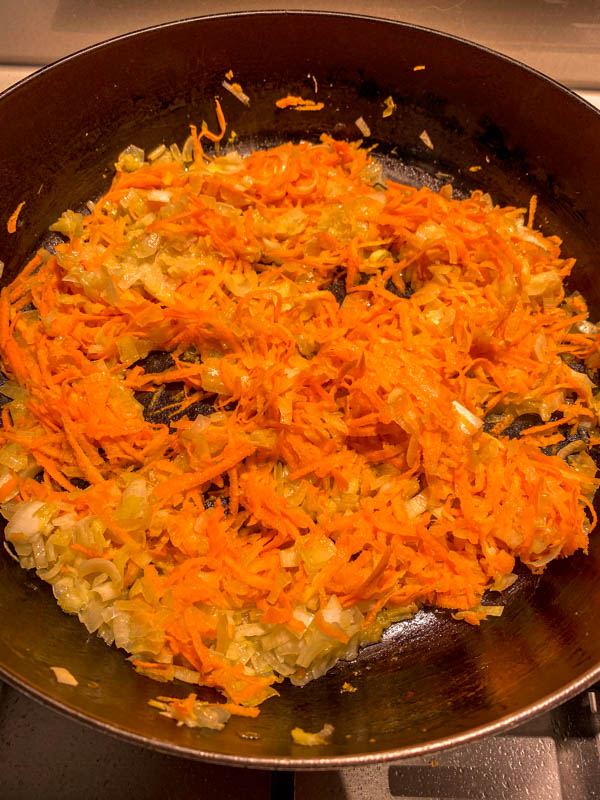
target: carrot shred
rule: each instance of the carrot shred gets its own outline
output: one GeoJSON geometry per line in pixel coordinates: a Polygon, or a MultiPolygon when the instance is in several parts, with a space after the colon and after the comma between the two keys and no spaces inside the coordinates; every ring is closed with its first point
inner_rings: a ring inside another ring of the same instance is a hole
{"type": "Polygon", "coordinates": [[[537,195],[532,195],[530,199],[528,214],[528,219],[527,224],[529,228],[533,227],[535,214],[537,207],[537,195]]]}
{"type": "Polygon", "coordinates": [[[336,626],[325,621],[320,610],[315,616],[315,620],[318,626],[326,635],[343,643],[347,643],[349,640],[349,636],[336,626]]]}
{"type": "Polygon", "coordinates": [[[225,703],[221,705],[223,709],[234,715],[251,718],[259,717],[260,711],[257,707],[248,707],[232,703],[225,703]]]}
{"type": "Polygon", "coordinates": [[[288,95],[277,100],[274,104],[281,109],[291,108],[295,110],[314,111],[318,111],[324,108],[324,102],[316,102],[312,100],[303,98],[299,96],[288,95]]]}
{"type": "Polygon", "coordinates": [[[19,480],[17,476],[13,475],[6,481],[0,486],[0,501],[5,500],[8,496],[12,492],[17,488],[19,484],[19,480]]]}
{"type": "Polygon", "coordinates": [[[6,227],[9,234],[14,234],[16,231],[18,218],[22,209],[25,204],[25,201],[21,201],[17,206],[9,218],[6,227]]]}

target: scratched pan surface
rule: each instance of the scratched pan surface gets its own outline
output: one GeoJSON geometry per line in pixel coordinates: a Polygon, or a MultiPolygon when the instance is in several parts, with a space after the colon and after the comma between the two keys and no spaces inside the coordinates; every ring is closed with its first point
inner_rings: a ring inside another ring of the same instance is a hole
{"type": "MultiPolygon", "coordinates": [[[[564,238],[565,250],[579,260],[570,285],[586,294],[596,319],[600,314],[597,254],[600,250],[600,115],[565,89],[519,64],[463,41],[415,27],[364,18],[310,13],[258,13],[191,20],[142,31],[84,51],[38,73],[0,97],[0,220],[6,220],[20,200],[26,200],[17,232],[11,236],[0,226],[0,257],[5,263],[3,283],[11,279],[43,239],[47,228],[66,207],[76,207],[106,188],[117,153],[131,142],[147,148],[186,139],[189,122],[214,121],[213,98],[219,94],[231,129],[244,149],[304,138],[316,141],[322,130],[341,138],[357,138],[356,118],[365,118],[390,175],[410,183],[437,186],[450,180],[460,193],[482,186],[498,201],[526,206],[532,193],[539,195],[538,224],[564,238]],[[276,110],[273,102],[286,92],[312,97],[313,83],[314,74],[325,109],[315,114],[276,110]],[[230,67],[252,101],[248,109],[223,90],[220,84],[230,67]],[[382,118],[383,102],[390,93],[398,105],[392,117],[382,118]],[[428,150],[418,136],[426,130],[435,148],[428,150]]],[[[111,732],[169,752],[230,764],[295,768],[358,764],[430,751],[504,728],[567,698],[600,677],[600,536],[594,536],[588,558],[580,555],[553,565],[541,578],[525,574],[503,597],[505,614],[476,628],[453,621],[448,613],[424,611],[387,634],[383,642],[364,650],[354,664],[340,664],[325,677],[300,690],[284,684],[280,697],[266,702],[258,720],[233,719],[222,733],[177,728],[146,705],[161,686],[136,674],[119,651],[108,648],[57,607],[47,586],[22,570],[2,551],[0,558],[0,673],[14,684],[58,709],[111,732]],[[291,727],[319,730],[325,721],[336,727],[329,747],[303,748],[291,744],[291,727]],[[48,666],[63,665],[79,678],[78,688],[57,685],[48,666]],[[359,689],[355,694],[339,694],[346,679],[359,689]]]]}

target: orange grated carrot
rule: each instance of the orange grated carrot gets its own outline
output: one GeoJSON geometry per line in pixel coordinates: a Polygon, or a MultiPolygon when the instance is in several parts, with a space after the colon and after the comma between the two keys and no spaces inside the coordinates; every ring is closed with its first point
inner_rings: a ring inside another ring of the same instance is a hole
{"type": "Polygon", "coordinates": [[[324,108],[324,102],[316,102],[312,100],[303,98],[299,96],[288,95],[277,100],[274,104],[281,109],[291,108],[295,110],[303,110],[318,111],[324,108]]]}
{"type": "Polygon", "coordinates": [[[23,207],[26,201],[21,201],[17,206],[11,215],[7,222],[6,228],[9,234],[14,234],[16,231],[18,218],[23,207]]]}

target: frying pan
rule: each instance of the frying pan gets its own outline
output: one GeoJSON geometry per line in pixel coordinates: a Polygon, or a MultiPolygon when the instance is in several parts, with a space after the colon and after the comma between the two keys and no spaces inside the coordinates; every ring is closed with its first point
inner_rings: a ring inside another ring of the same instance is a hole
{"type": "MultiPolygon", "coordinates": [[[[438,187],[450,181],[459,195],[483,187],[497,202],[526,206],[534,192],[538,197],[537,224],[564,239],[564,251],[579,260],[570,285],[588,297],[594,319],[600,317],[600,283],[597,279],[597,255],[600,250],[600,114],[559,85],[516,62],[462,40],[417,27],[357,16],[314,13],[257,12],[176,22],[126,35],[69,57],[23,81],[0,98],[0,220],[6,220],[19,201],[26,200],[15,235],[0,226],[0,256],[5,263],[3,282],[9,281],[46,237],[47,228],[65,208],[75,208],[107,188],[116,155],[131,142],[145,148],[186,139],[190,122],[214,124],[214,96],[218,95],[242,150],[302,139],[317,140],[323,130],[339,138],[359,138],[355,120],[362,115],[389,176],[411,183],[438,187]],[[287,93],[313,97],[315,85],[326,108],[316,114],[277,110],[273,101],[287,93]],[[247,108],[220,85],[230,68],[252,101],[247,108]],[[392,116],[383,118],[384,100],[391,94],[398,107],[392,116]],[[419,136],[425,130],[434,146],[430,150],[419,136]]],[[[502,730],[567,699],[600,677],[600,536],[594,534],[587,558],[581,553],[552,565],[541,577],[524,573],[502,597],[505,613],[475,629],[438,610],[425,610],[387,632],[382,642],[363,650],[355,663],[339,663],[329,674],[301,689],[283,684],[280,697],[266,701],[257,720],[233,718],[222,733],[178,728],[146,704],[165,688],[135,673],[120,650],[108,648],[57,607],[49,589],[3,554],[0,560],[0,670],[4,678],[53,707],[110,732],[165,751],[227,764],[275,768],[329,768],[422,754],[502,730]],[[328,747],[305,748],[292,744],[291,727],[319,730],[326,721],[336,728],[328,747]],[[79,679],[77,688],[57,684],[48,666],[65,666],[79,679]],[[339,693],[345,680],[358,687],[355,694],[339,693]]]]}

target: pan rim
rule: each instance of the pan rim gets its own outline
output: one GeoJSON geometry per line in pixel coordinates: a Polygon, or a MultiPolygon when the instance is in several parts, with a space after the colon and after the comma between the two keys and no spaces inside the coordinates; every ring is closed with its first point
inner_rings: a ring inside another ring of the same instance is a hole
{"type": "Polygon", "coordinates": [[[80,710],[66,701],[57,699],[38,689],[26,680],[0,664],[0,677],[12,686],[40,704],[96,730],[119,739],[125,739],[130,743],[170,755],[219,765],[244,768],[302,771],[337,769],[371,766],[377,764],[417,757],[421,757],[460,747],[480,738],[501,734],[571,699],[600,679],[600,663],[571,683],[514,713],[506,715],[492,722],[424,743],[374,752],[345,755],[294,757],[264,756],[246,756],[222,753],[183,746],[157,738],[143,735],[80,710]]]}
{"type": "MultiPolygon", "coordinates": [[[[0,663],[0,678],[41,704],[94,729],[117,738],[171,755],[227,766],[280,770],[322,770],[336,768],[361,767],[414,757],[420,757],[464,745],[478,738],[502,733],[567,701],[600,679],[600,662],[575,680],[535,702],[491,722],[450,735],[419,744],[379,751],[349,755],[313,756],[245,756],[211,751],[189,747],[139,733],[103,719],[46,693],[0,663]]],[[[268,9],[200,15],[165,22],[145,27],[109,38],[80,49],[38,69],[1,93],[0,101],[21,90],[39,77],[83,56],[126,40],[166,29],[198,24],[205,21],[225,19],[247,19],[257,17],[310,17],[343,18],[422,32],[487,54],[527,72],[591,111],[596,117],[600,116],[600,111],[569,88],[533,67],[489,47],[450,33],[420,25],[372,15],[313,9],[268,9]]]]}

